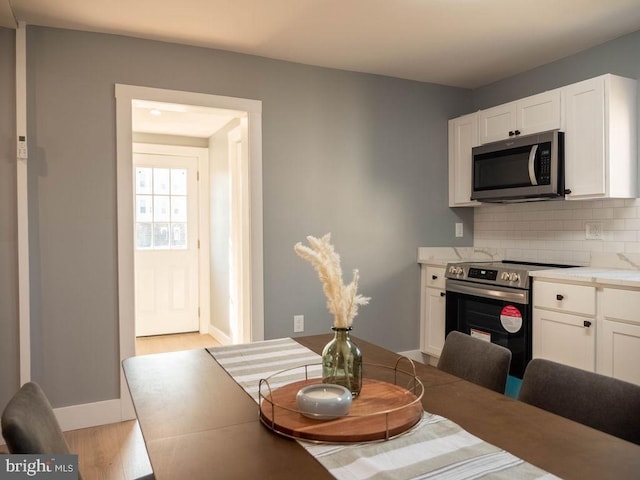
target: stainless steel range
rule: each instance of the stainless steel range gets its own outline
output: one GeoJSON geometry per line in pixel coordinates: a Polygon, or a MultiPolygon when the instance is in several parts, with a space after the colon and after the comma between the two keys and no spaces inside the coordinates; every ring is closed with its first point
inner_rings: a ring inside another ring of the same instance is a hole
{"type": "Polygon", "coordinates": [[[453,330],[461,331],[477,338],[504,346],[512,352],[510,375],[521,379],[525,369],[532,356],[531,331],[532,306],[531,297],[531,280],[528,272],[535,270],[566,267],[566,265],[538,264],[507,261],[501,262],[477,262],[449,263],[446,268],[446,321],[445,330],[447,334],[453,330]]]}

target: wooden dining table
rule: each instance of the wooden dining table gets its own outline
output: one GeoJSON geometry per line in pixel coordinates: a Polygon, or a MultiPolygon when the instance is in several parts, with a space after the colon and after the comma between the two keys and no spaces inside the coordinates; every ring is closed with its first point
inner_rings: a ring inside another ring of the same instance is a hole
{"type": "MultiPolygon", "coordinates": [[[[153,470],[157,479],[300,479],[329,479],[334,478],[319,462],[295,441],[276,434],[260,422],[257,404],[227,373],[205,349],[192,350],[132,357],[122,363],[153,470]]],[[[448,418],[475,436],[559,477],[569,479],[640,478],[640,446],[623,440],[481,387],[416,361],[416,372],[424,386],[423,405],[426,411],[448,418]]],[[[360,339],[355,339],[367,363],[393,366],[398,358],[396,353],[360,339]]],[[[328,334],[293,338],[318,354],[330,338],[328,334]]]]}

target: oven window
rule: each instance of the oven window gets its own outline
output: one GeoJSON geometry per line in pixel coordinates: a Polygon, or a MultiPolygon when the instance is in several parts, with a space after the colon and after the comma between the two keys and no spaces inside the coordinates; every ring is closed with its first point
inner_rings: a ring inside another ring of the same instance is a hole
{"type": "Polygon", "coordinates": [[[509,349],[512,353],[512,358],[510,374],[521,379],[531,354],[531,332],[530,317],[528,306],[505,301],[462,294],[448,291],[446,309],[446,332],[457,330],[499,345],[509,349]]]}

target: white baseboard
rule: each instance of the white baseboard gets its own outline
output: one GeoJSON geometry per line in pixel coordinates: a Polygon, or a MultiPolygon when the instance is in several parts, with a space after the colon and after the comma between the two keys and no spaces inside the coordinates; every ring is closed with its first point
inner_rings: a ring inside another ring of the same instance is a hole
{"type": "Polygon", "coordinates": [[[54,412],[62,430],[67,431],[119,422],[123,420],[120,399],[109,400],[92,403],[69,406],[67,407],[55,408],[54,412]]]}
{"type": "Polygon", "coordinates": [[[209,334],[212,336],[223,345],[232,345],[233,341],[231,337],[217,328],[213,325],[209,323],[209,334]]]}
{"type": "Polygon", "coordinates": [[[420,350],[409,350],[411,351],[397,352],[398,355],[400,355],[404,356],[414,361],[416,361],[427,364],[428,362],[428,356],[423,354],[420,350]]]}

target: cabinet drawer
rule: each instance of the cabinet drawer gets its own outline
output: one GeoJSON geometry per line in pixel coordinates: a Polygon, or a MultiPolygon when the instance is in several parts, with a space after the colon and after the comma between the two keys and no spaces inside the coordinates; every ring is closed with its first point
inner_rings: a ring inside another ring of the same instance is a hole
{"type": "Polygon", "coordinates": [[[534,281],[533,294],[534,307],[551,309],[563,312],[568,312],[594,316],[595,314],[595,287],[580,285],[565,284],[540,281],[534,281]]]}
{"type": "Polygon", "coordinates": [[[602,296],[602,312],[605,319],[617,320],[621,320],[640,324],[640,291],[624,290],[612,288],[604,288],[602,296]]]}
{"type": "Polygon", "coordinates": [[[434,267],[428,266],[426,269],[425,287],[430,288],[434,288],[445,289],[445,267],[434,267]]]}

